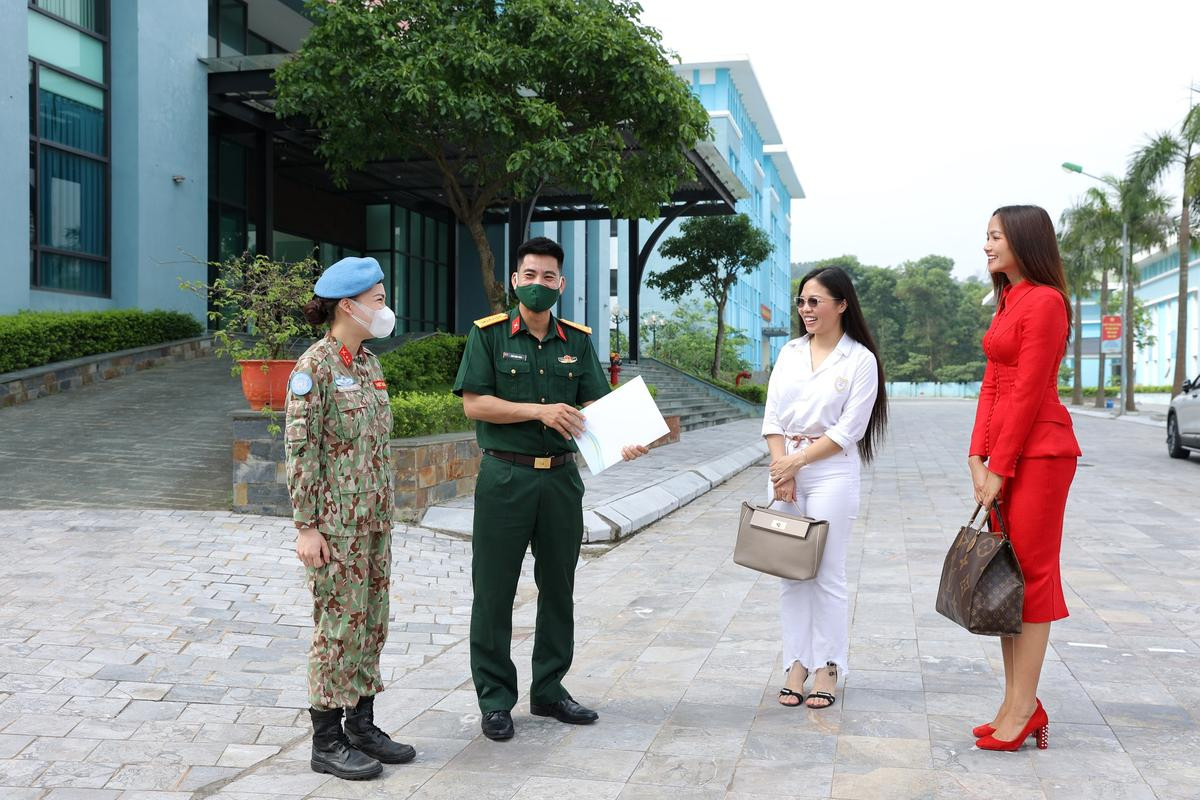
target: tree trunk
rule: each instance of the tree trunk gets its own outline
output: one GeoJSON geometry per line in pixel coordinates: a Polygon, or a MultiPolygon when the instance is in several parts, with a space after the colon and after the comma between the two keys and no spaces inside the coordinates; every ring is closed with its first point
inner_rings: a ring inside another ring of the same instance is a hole
{"type": "Polygon", "coordinates": [[[482,285],[493,312],[505,312],[507,308],[504,285],[494,279],[495,257],[488,242],[485,230],[481,216],[470,216],[464,221],[470,233],[479,255],[482,285]]]}
{"type": "Polygon", "coordinates": [[[717,306],[716,345],[715,343],[714,355],[711,372],[711,376],[714,380],[718,379],[721,363],[721,354],[724,331],[724,326],[723,313],[725,305],[725,300],[723,299],[717,306]]]}
{"type": "MultiPolygon", "coordinates": [[[[1098,382],[1095,403],[1095,407],[1101,409],[1105,408],[1106,360],[1103,351],[1103,340],[1099,339],[1098,344],[1101,349],[1098,354],[1098,382]]],[[[1100,299],[1100,313],[1101,317],[1108,313],[1108,270],[1102,267],[1102,275],[1100,299]]],[[[1101,318],[1101,330],[1103,330],[1103,323],[1101,318]]]]}
{"type": "MultiPolygon", "coordinates": [[[[1188,379],[1186,358],[1187,354],[1188,332],[1187,326],[1188,276],[1190,257],[1190,210],[1191,198],[1188,193],[1186,179],[1183,193],[1182,208],[1179,237],[1179,257],[1180,261],[1176,334],[1176,347],[1172,385],[1172,397],[1181,392],[1183,382],[1188,379]]],[[[1190,159],[1185,162],[1185,177],[1191,166],[1190,159]]]]}
{"type": "Polygon", "coordinates": [[[1082,314],[1081,310],[1082,300],[1078,292],[1075,296],[1074,325],[1073,350],[1073,379],[1072,404],[1080,407],[1083,403],[1082,378],[1081,374],[1082,360],[1082,314]]]}
{"type": "Polygon", "coordinates": [[[1133,298],[1133,278],[1132,247],[1130,246],[1129,260],[1123,293],[1122,314],[1123,318],[1127,308],[1129,319],[1122,320],[1126,333],[1123,344],[1123,356],[1124,362],[1127,366],[1122,372],[1122,385],[1127,377],[1130,385],[1124,390],[1125,402],[1125,412],[1136,412],[1137,408],[1134,399],[1134,391],[1136,387],[1134,353],[1135,327],[1134,323],[1135,313],[1133,298]]]}

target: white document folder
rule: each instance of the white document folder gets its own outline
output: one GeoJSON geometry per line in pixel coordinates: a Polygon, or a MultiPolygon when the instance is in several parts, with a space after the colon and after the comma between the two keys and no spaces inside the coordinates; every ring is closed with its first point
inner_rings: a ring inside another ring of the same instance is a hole
{"type": "Polygon", "coordinates": [[[596,474],[622,460],[622,448],[628,445],[647,445],[667,434],[669,429],[642,378],[638,376],[582,410],[585,420],[585,433],[575,440],[579,450],[592,474],[596,474]]]}

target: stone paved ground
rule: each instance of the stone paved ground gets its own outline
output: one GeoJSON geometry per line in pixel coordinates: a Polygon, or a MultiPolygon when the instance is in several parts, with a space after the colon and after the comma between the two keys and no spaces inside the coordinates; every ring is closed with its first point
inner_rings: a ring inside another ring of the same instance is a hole
{"type": "Polygon", "coordinates": [[[104,507],[186,509],[230,508],[232,427],[229,412],[245,406],[239,378],[231,377],[227,360],[212,357],[162,366],[0,411],[0,508],[69,508],[104,507]]]}
{"type": "MultiPolygon", "coordinates": [[[[383,662],[391,688],[377,701],[382,722],[418,747],[418,760],[367,783],[345,783],[307,771],[302,662],[308,633],[307,599],[283,523],[213,512],[41,511],[9,513],[0,523],[11,564],[0,576],[0,798],[19,800],[281,800],[285,798],[685,798],[741,800],[780,798],[1194,798],[1200,795],[1200,714],[1199,459],[1172,461],[1156,428],[1084,417],[1075,420],[1085,453],[1069,509],[1063,560],[1072,617],[1055,626],[1041,694],[1052,720],[1050,750],[999,754],[972,751],[968,728],[986,717],[1000,698],[999,646],[961,632],[931,611],[941,559],[954,529],[968,513],[963,450],[972,410],[969,402],[896,402],[891,443],[868,476],[849,564],[854,599],[850,674],[837,706],[821,712],[781,708],[773,698],[780,681],[776,583],[730,562],[737,503],[762,488],[766,470],[756,466],[605,554],[581,563],[578,581],[578,648],[568,688],[603,713],[598,725],[575,728],[528,716],[525,697],[516,708],[517,738],[504,744],[482,740],[467,671],[468,543],[414,528],[396,530],[392,631],[383,662]]],[[[517,668],[527,680],[534,591],[526,574],[517,611],[517,668]]]]}

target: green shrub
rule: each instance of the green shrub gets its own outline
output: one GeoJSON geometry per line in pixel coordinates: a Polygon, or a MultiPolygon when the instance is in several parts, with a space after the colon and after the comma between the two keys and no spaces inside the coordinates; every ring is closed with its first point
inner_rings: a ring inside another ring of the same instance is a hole
{"type": "MultiPolygon", "coordinates": [[[[1168,385],[1135,385],[1135,393],[1163,393],[1168,394],[1172,392],[1172,387],[1168,385]]],[[[1082,387],[1082,393],[1084,397],[1089,397],[1094,398],[1097,393],[1097,387],[1093,385],[1082,387]]],[[[1120,387],[1108,386],[1105,393],[1106,397],[1118,397],[1120,394],[1120,387]]],[[[1058,390],[1059,394],[1065,396],[1071,396],[1073,392],[1072,386],[1065,386],[1059,385],[1058,390]]]]}
{"type": "Polygon", "coordinates": [[[715,381],[701,377],[701,379],[738,396],[750,402],[760,405],[765,404],[767,386],[760,384],[744,383],[740,385],[726,381],[715,381]]]}
{"type": "Polygon", "coordinates": [[[410,342],[380,357],[381,364],[390,393],[394,395],[410,391],[432,390],[450,386],[455,379],[466,341],[466,337],[441,334],[431,336],[410,342]]]}
{"type": "Polygon", "coordinates": [[[12,315],[0,316],[0,373],[14,371],[87,356],[152,345],[198,336],[204,331],[201,324],[190,315],[181,312],[128,310],[88,312],[41,312],[25,311],[12,315]]]}
{"type": "Polygon", "coordinates": [[[465,416],[462,400],[449,392],[402,392],[392,397],[390,401],[393,419],[393,425],[391,434],[393,438],[407,438],[471,430],[474,423],[465,416]]]}

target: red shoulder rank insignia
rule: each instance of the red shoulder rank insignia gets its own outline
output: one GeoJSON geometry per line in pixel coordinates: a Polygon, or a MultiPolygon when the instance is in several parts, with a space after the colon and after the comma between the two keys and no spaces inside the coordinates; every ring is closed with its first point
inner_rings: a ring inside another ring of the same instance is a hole
{"type": "Polygon", "coordinates": [[[386,380],[376,380],[372,382],[375,389],[383,390],[387,388],[387,384],[386,380]]]}
{"type": "Polygon", "coordinates": [[[345,346],[341,345],[338,355],[346,367],[349,367],[352,363],[353,357],[345,346]]]}
{"type": "Polygon", "coordinates": [[[510,335],[514,335],[520,330],[521,322],[521,318],[519,314],[512,318],[510,331],[510,335]]]}

